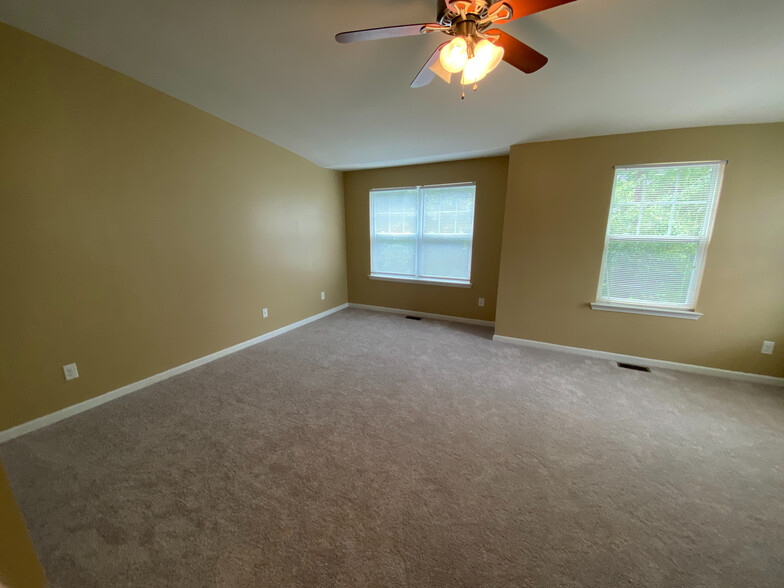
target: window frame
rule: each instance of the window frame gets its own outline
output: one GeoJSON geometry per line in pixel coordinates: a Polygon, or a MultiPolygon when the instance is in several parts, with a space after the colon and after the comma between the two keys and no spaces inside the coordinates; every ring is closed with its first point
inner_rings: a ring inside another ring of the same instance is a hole
{"type": "Polygon", "coordinates": [[[697,302],[699,297],[709,247],[713,234],[718,206],[720,200],[727,160],[708,160],[700,161],[617,165],[613,167],[613,183],[605,233],[601,265],[595,301],[590,304],[592,309],[639,314],[644,314],[674,318],[698,319],[703,314],[696,311],[697,302]],[[703,221],[703,230],[699,236],[662,236],[638,235],[626,237],[610,235],[614,199],[619,170],[658,167],[686,167],[700,165],[720,165],[717,176],[714,195],[703,221]],[[637,302],[602,296],[602,285],[606,275],[608,247],[611,241],[620,242],[640,242],[645,241],[661,243],[696,243],[695,266],[694,267],[688,295],[688,301],[683,304],[658,304],[651,302],[637,302]]]}
{"type": "Polygon", "coordinates": [[[447,183],[379,188],[374,188],[369,191],[369,218],[370,270],[368,277],[374,280],[436,285],[469,288],[472,284],[471,280],[473,267],[473,247],[476,216],[476,181],[447,183]],[[421,273],[425,237],[424,232],[424,207],[425,203],[424,190],[428,189],[449,187],[455,188],[471,186],[474,191],[472,226],[471,235],[461,236],[437,236],[436,239],[442,239],[446,241],[469,241],[468,268],[468,279],[426,276],[421,273]],[[378,272],[373,271],[373,248],[375,233],[374,192],[417,190],[417,228],[414,237],[416,241],[415,270],[415,275],[378,272]]]}

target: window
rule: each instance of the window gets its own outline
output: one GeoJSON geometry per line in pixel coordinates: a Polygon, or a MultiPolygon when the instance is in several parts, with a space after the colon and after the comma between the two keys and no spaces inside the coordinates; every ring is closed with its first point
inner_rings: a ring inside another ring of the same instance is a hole
{"type": "Polygon", "coordinates": [[[674,312],[650,312],[667,316],[700,317],[694,310],[718,201],[725,162],[703,162],[697,163],[648,165],[616,167],[597,298],[592,307],[604,310],[624,310],[617,305],[627,305],[627,311],[662,310],[674,312]]]}
{"type": "Polygon", "coordinates": [[[371,278],[427,281],[457,285],[470,285],[475,193],[475,183],[456,184],[370,190],[371,278]]]}

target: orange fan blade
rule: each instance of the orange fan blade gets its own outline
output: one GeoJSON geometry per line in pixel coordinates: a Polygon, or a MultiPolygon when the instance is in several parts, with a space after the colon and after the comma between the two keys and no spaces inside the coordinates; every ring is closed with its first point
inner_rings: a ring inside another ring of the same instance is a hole
{"type": "Polygon", "coordinates": [[[508,5],[513,10],[512,18],[503,20],[498,20],[493,24],[501,24],[549,9],[575,1],[576,0],[503,0],[494,4],[489,7],[488,12],[492,12],[504,4],[508,5]]]}
{"type": "Polygon", "coordinates": [[[532,73],[543,67],[547,63],[548,58],[515,38],[498,29],[493,29],[485,32],[486,35],[491,38],[492,42],[504,49],[503,60],[520,70],[526,73],[532,73]]]}

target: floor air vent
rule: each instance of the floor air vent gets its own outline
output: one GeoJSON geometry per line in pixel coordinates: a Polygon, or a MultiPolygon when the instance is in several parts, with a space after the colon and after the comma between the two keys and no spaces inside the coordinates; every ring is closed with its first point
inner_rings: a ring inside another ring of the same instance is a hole
{"type": "Polygon", "coordinates": [[[421,320],[421,317],[411,316],[412,315],[408,315],[404,317],[407,319],[416,320],[421,320]]]}
{"type": "Polygon", "coordinates": [[[649,367],[638,365],[628,363],[618,362],[617,365],[621,368],[639,371],[645,372],[649,372],[651,371],[649,367]]]}

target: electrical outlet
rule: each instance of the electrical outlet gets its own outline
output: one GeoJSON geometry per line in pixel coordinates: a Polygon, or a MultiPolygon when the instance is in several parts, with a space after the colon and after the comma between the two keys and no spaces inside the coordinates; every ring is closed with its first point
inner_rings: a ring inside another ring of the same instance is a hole
{"type": "Polygon", "coordinates": [[[325,292],[322,291],[320,295],[321,300],[325,300],[325,292]]]}
{"type": "Polygon", "coordinates": [[[485,303],[485,299],[483,298],[479,298],[478,301],[478,306],[480,307],[484,307],[485,303]]]}
{"type": "Polygon", "coordinates": [[[763,354],[767,354],[769,355],[773,353],[773,351],[775,343],[771,341],[763,341],[761,352],[763,354]]]}
{"type": "Polygon", "coordinates": [[[71,363],[62,367],[66,381],[70,381],[79,377],[77,366],[75,363],[71,363]]]}
{"type": "Polygon", "coordinates": [[[267,308],[263,308],[262,313],[263,318],[268,318],[268,310],[267,308]]]}

